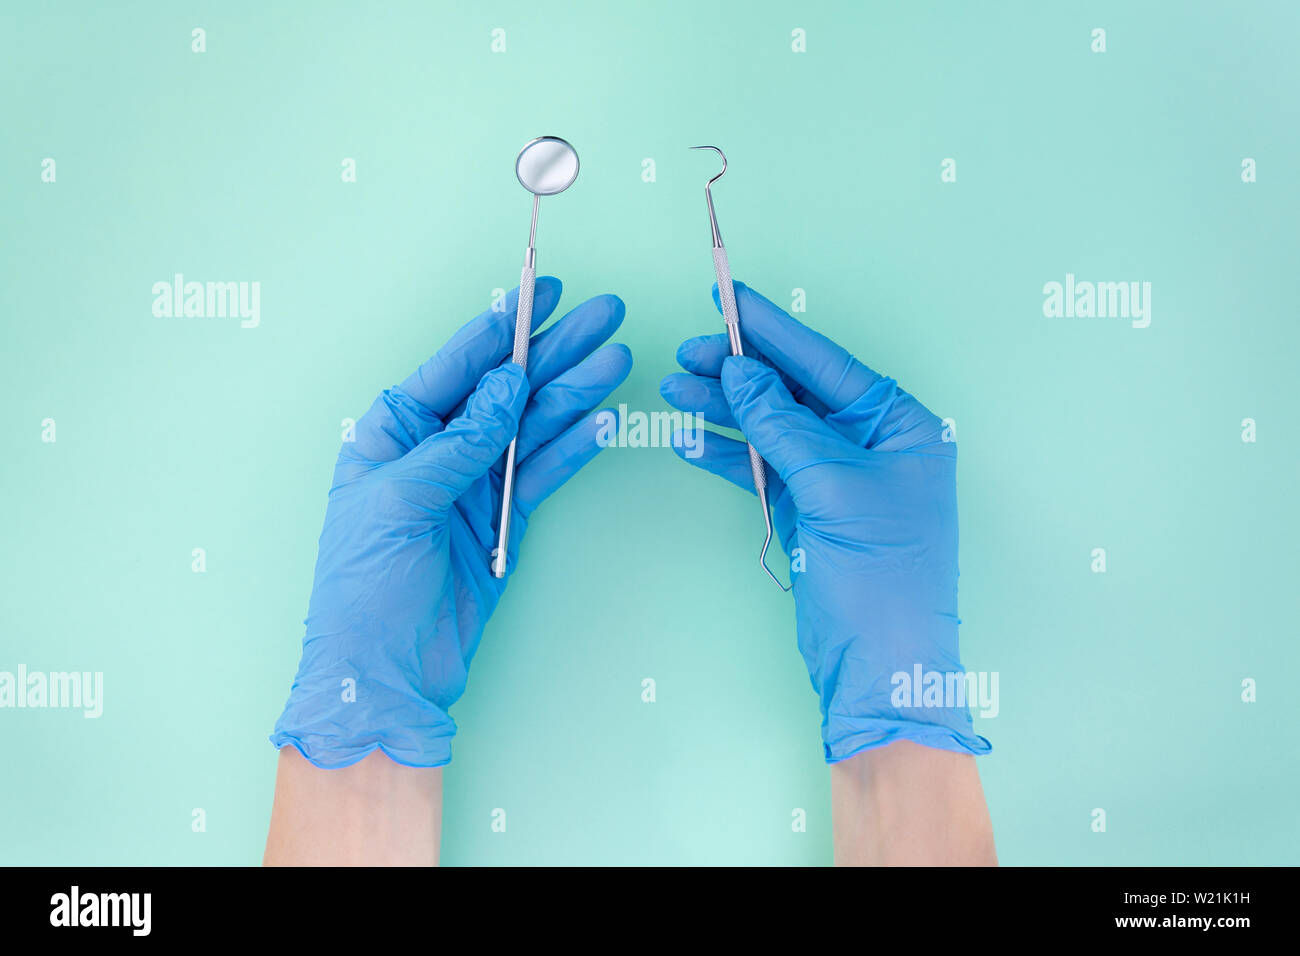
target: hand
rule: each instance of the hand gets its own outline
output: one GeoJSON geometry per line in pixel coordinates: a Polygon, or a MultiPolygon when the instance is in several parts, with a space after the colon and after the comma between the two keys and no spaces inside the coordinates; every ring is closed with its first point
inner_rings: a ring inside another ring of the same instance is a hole
{"type": "MultiPolygon", "coordinates": [[[[821,701],[823,742],[828,763],[903,739],[948,750],[982,754],[992,748],[984,738],[974,735],[967,706],[923,697],[921,687],[909,687],[916,673],[938,672],[953,687],[963,675],[958,652],[956,444],[942,440],[942,422],[892,380],[876,374],[835,343],[803,325],[739,282],[735,286],[745,357],[731,357],[725,333],[686,340],[676,354],[686,372],[670,375],[661,382],[661,393],[671,405],[725,427],[739,428],[768,463],[769,498],[774,504],[774,524],[791,562],[799,647],[821,701]],[[908,695],[895,675],[906,675],[908,695]]],[[[675,446],[684,459],[754,492],[746,444],[711,432],[706,437],[680,434],[675,446]],[[683,451],[702,438],[703,454],[688,459],[683,451]]]]}
{"type": "MultiPolygon", "coordinates": [[[[385,391],[357,423],[354,443],[344,443],[336,467],[319,548],[301,661],[289,700],[270,740],[279,748],[290,743],[319,768],[347,767],[378,748],[397,763],[425,768],[447,764],[456,727],[447,710],[464,692],[468,667],[507,580],[493,577],[490,565],[500,507],[501,456],[519,432],[508,565],[510,569],[533,510],[598,453],[600,425],[591,410],[627,377],[632,359],[625,345],[600,345],[622,324],[624,305],[615,295],[592,298],[531,339],[527,374],[511,361],[518,289],[508,295],[505,312],[486,311],[459,330],[437,354],[397,387],[385,391]]],[[[545,323],[562,294],[559,279],[539,276],[535,287],[534,324],[545,323]]]]}

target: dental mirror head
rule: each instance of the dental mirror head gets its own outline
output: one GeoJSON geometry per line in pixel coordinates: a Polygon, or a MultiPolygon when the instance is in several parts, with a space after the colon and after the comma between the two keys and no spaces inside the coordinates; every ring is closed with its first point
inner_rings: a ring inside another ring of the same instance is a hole
{"type": "Polygon", "coordinates": [[[542,136],[528,142],[519,152],[516,162],[516,175],[522,186],[536,196],[549,196],[563,192],[576,180],[579,170],[579,161],[575,148],[565,140],[555,136],[542,136]]]}

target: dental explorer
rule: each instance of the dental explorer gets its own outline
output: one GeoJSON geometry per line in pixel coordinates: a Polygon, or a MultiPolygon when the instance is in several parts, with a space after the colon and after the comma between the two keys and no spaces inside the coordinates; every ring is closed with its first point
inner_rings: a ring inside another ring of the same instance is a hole
{"type": "MultiPolygon", "coordinates": [[[[710,187],[725,174],[727,167],[726,155],[717,146],[695,146],[691,149],[706,149],[715,151],[722,159],[722,170],[706,182],[705,190],[712,237],[712,252],[721,305],[732,356],[743,356],[743,351],[739,318],[727,253],[720,234],[710,187]]],[[[766,535],[759,557],[760,565],[768,576],[784,591],[789,590],[766,565],[766,555],[774,532],[767,494],[767,484],[764,461],[752,444],[748,444],[748,449],[755,491],[762,508],[765,523],[766,535]]]]}
{"type": "MultiPolygon", "coordinates": [[[[562,193],[576,180],[579,169],[578,155],[572,145],[559,137],[543,136],[526,143],[517,156],[516,175],[521,185],[533,195],[531,227],[520,280],[512,361],[519,366],[526,368],[530,338],[532,333],[532,316],[536,274],[536,254],[535,243],[540,197],[562,193]]],[[[502,502],[497,546],[492,555],[492,572],[496,578],[504,578],[506,574],[517,448],[517,438],[509,444],[502,476],[502,502]]]]}

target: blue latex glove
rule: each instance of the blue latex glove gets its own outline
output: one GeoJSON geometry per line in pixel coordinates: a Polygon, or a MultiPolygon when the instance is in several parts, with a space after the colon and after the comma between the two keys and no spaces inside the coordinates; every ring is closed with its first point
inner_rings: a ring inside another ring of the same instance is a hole
{"type": "MultiPolygon", "coordinates": [[[[955,752],[986,753],[989,741],[974,734],[967,706],[897,706],[926,703],[917,687],[915,699],[895,695],[895,674],[963,673],[958,653],[956,444],[942,440],[943,423],[892,380],[876,374],[835,343],[803,325],[741,283],[734,284],[746,356],[732,358],[725,333],[689,339],[678,349],[678,361],[687,371],[664,378],[660,393],[674,406],[722,426],[740,429],[767,462],[775,526],[791,562],[799,647],[820,698],[825,759],[834,763],[864,750],[904,739],[955,752]]],[[[746,444],[711,432],[704,436],[679,434],[676,449],[686,460],[754,492],[746,444]],[[690,459],[683,452],[702,437],[704,453],[690,459]]]]}
{"type": "MultiPolygon", "coordinates": [[[[599,346],[622,324],[624,305],[616,296],[589,299],[532,339],[527,374],[511,362],[518,289],[508,295],[505,312],[485,312],[460,329],[438,353],[397,387],[385,391],[357,423],[354,443],[344,443],[338,459],[321,536],[300,666],[286,706],[270,740],[279,748],[291,744],[318,768],[344,767],[379,749],[399,764],[426,767],[448,764],[456,726],[447,711],[465,690],[468,666],[508,579],[494,578],[489,565],[500,508],[501,457],[519,430],[508,570],[513,569],[519,543],[533,509],[598,453],[600,426],[591,410],[627,377],[632,359],[625,345],[599,346]]],[[[539,276],[535,287],[534,324],[544,323],[561,297],[560,280],[539,276]]]]}

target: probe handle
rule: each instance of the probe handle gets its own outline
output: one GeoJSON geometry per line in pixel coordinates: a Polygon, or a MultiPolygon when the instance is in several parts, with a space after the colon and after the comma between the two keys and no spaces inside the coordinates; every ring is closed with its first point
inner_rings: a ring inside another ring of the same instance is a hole
{"type": "MultiPolygon", "coordinates": [[[[739,356],[744,355],[739,323],[739,318],[727,253],[723,245],[715,244],[712,251],[722,310],[732,355],[739,356]]],[[[773,525],[768,501],[766,471],[764,460],[752,444],[747,444],[754,488],[762,509],[766,532],[766,536],[759,558],[760,565],[769,578],[784,591],[790,590],[766,565],[766,554],[773,535],[773,525]]]]}
{"type": "MultiPolygon", "coordinates": [[[[726,326],[732,355],[740,356],[744,354],[741,340],[738,311],[734,293],[734,288],[725,247],[715,245],[712,251],[724,321],[726,326]]],[[[748,447],[755,490],[766,513],[767,509],[766,492],[767,485],[764,461],[751,443],[748,447]]]]}
{"type": "Polygon", "coordinates": [[[726,248],[716,244],[712,251],[722,311],[729,338],[732,355],[743,355],[739,326],[739,317],[726,248]]]}

